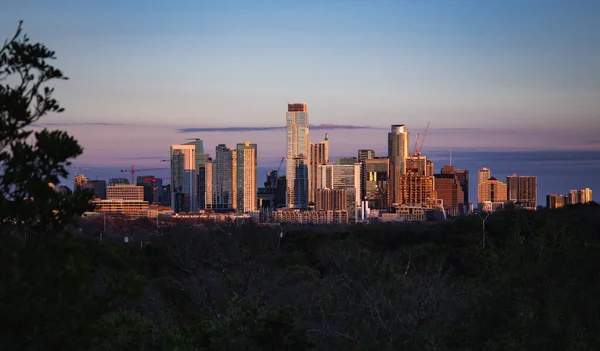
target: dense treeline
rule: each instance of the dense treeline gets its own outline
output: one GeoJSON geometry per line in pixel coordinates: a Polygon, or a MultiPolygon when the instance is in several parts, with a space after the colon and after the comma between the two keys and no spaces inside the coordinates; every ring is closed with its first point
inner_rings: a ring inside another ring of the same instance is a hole
{"type": "Polygon", "coordinates": [[[215,349],[336,349],[359,350],[363,349],[416,350],[594,349],[600,342],[597,332],[600,328],[598,271],[600,206],[592,204],[551,211],[498,213],[488,218],[485,250],[481,246],[481,220],[477,217],[461,218],[451,222],[422,225],[358,225],[335,232],[300,230],[286,233],[280,241],[279,232],[249,224],[232,234],[219,228],[200,229],[183,226],[171,227],[146,246],[102,243],[95,239],[65,235],[24,240],[13,236],[2,236],[0,260],[3,277],[0,292],[3,332],[0,337],[1,349],[182,350],[215,349]]]}

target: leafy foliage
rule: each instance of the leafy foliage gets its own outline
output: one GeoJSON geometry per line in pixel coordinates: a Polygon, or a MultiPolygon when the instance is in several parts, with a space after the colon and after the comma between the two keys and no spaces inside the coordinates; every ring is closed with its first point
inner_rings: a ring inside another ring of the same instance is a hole
{"type": "Polygon", "coordinates": [[[39,43],[31,43],[28,37],[22,34],[21,22],[14,36],[5,42],[0,49],[0,209],[3,219],[0,224],[3,233],[9,228],[13,231],[40,233],[58,230],[86,210],[89,206],[90,193],[76,192],[75,196],[68,198],[52,190],[49,184],[58,184],[61,177],[66,177],[68,173],[65,167],[70,164],[69,160],[81,154],[83,150],[74,138],[62,131],[52,131],[45,129],[35,132],[31,128],[34,123],[47,114],[59,113],[64,110],[53,96],[54,90],[49,84],[53,81],[67,79],[60,70],[52,66],[49,61],[55,59],[55,53],[39,43]]]}

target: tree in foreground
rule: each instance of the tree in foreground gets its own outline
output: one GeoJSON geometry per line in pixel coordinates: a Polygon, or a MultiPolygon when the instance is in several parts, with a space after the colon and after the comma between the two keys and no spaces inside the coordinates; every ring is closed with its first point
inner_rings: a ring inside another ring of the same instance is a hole
{"type": "Polygon", "coordinates": [[[34,132],[32,124],[47,114],[60,113],[64,110],[53,96],[54,90],[50,83],[54,81],[67,79],[60,70],[54,67],[50,62],[55,59],[55,53],[39,43],[32,43],[27,36],[22,33],[22,21],[12,37],[6,40],[0,48],[0,214],[0,232],[5,233],[9,231],[24,234],[34,234],[59,230],[66,224],[85,211],[89,205],[90,194],[86,192],[78,192],[69,198],[54,190],[52,186],[59,184],[59,179],[68,175],[66,167],[71,164],[69,160],[80,155],[83,150],[76,140],[63,131],[45,129],[34,132]]]}

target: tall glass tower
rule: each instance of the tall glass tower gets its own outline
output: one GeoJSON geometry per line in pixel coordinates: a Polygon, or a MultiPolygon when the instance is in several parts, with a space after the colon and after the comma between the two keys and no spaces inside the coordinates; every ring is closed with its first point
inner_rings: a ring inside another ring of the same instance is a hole
{"type": "Polygon", "coordinates": [[[308,198],[309,186],[308,182],[309,132],[307,105],[306,103],[293,103],[288,105],[288,110],[286,116],[286,176],[287,180],[286,203],[288,207],[295,208],[306,208],[308,205],[308,198]]]}

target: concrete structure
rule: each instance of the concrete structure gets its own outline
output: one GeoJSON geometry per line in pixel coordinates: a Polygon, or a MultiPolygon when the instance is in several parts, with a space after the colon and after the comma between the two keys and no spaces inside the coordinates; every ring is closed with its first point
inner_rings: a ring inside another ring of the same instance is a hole
{"type": "Polygon", "coordinates": [[[316,185],[320,182],[318,178],[320,174],[318,171],[318,167],[321,165],[326,165],[329,161],[329,148],[327,135],[324,140],[318,143],[309,143],[309,148],[309,200],[308,198],[309,203],[314,203],[317,187],[316,185]]]}
{"type": "Polygon", "coordinates": [[[285,208],[273,212],[273,221],[280,223],[309,224],[348,224],[348,215],[347,211],[340,210],[336,211],[328,210],[330,211],[312,211],[285,208]]]}
{"type": "Polygon", "coordinates": [[[408,146],[409,138],[409,134],[406,130],[405,125],[401,124],[399,125],[391,125],[391,131],[388,135],[388,157],[390,161],[390,175],[389,179],[390,183],[390,203],[398,203],[399,199],[395,198],[399,195],[399,178],[406,173],[406,167],[405,160],[409,155],[409,150],[408,146]]]}
{"type": "Polygon", "coordinates": [[[308,206],[309,194],[309,126],[308,119],[307,104],[303,103],[288,104],[288,110],[286,114],[286,175],[287,181],[286,202],[288,207],[293,208],[305,208],[308,206]]]}
{"type": "Polygon", "coordinates": [[[506,197],[507,201],[518,204],[525,209],[536,210],[537,206],[537,176],[519,176],[514,174],[506,177],[507,192],[506,197]]]}
{"type": "Polygon", "coordinates": [[[482,204],[486,202],[490,202],[492,203],[499,202],[503,203],[507,201],[507,185],[501,182],[494,177],[490,177],[489,179],[483,182],[478,185],[478,203],[480,204],[479,208],[483,208],[482,204]]]}
{"type": "Polygon", "coordinates": [[[171,165],[171,207],[174,212],[195,212],[197,209],[197,175],[195,163],[196,161],[196,145],[172,145],[170,149],[171,165]]]}
{"type": "Polygon", "coordinates": [[[237,193],[237,212],[244,213],[253,212],[257,210],[257,194],[258,190],[257,175],[257,145],[247,141],[243,143],[238,143],[236,148],[237,152],[237,172],[236,183],[237,193]]]}
{"type": "Polygon", "coordinates": [[[218,144],[215,149],[215,159],[213,165],[213,191],[212,210],[233,211],[237,206],[237,150],[228,148],[225,144],[218,144]]]}
{"type": "Polygon", "coordinates": [[[390,206],[390,195],[389,191],[390,185],[389,181],[390,169],[390,163],[388,157],[375,157],[377,158],[366,159],[363,163],[363,172],[365,183],[363,187],[365,189],[364,200],[368,202],[369,207],[376,209],[388,209],[390,206]]]}

